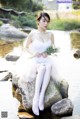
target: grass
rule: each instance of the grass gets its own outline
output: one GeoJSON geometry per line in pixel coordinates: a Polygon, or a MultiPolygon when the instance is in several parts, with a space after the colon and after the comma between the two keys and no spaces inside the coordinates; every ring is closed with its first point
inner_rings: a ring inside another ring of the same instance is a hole
{"type": "Polygon", "coordinates": [[[80,27],[80,10],[72,10],[68,11],[48,11],[49,15],[50,13],[51,21],[49,25],[49,29],[60,30],[66,30],[64,31],[69,30],[79,29],[80,27]]]}
{"type": "Polygon", "coordinates": [[[49,26],[49,29],[62,30],[66,30],[64,31],[68,30],[79,29],[80,27],[80,21],[71,19],[66,19],[68,20],[62,19],[55,19],[51,20],[51,22],[49,26]]]}
{"type": "Polygon", "coordinates": [[[80,32],[73,32],[70,34],[71,40],[71,44],[72,48],[80,49],[80,32]]]}
{"type": "Polygon", "coordinates": [[[72,13],[73,14],[77,16],[80,16],[80,10],[78,8],[77,10],[73,10],[72,13]]]}

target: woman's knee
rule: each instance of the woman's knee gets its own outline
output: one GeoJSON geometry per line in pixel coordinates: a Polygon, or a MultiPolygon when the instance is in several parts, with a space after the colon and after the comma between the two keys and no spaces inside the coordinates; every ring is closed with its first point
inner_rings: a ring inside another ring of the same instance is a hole
{"type": "Polygon", "coordinates": [[[46,69],[45,65],[41,65],[39,68],[40,71],[45,71],[46,69]]]}
{"type": "Polygon", "coordinates": [[[46,69],[51,70],[52,67],[50,63],[47,63],[46,65],[46,69]]]}

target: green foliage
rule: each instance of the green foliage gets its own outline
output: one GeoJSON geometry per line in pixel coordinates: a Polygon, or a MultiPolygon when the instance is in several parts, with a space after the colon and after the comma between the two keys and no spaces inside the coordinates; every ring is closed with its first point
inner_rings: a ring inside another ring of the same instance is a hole
{"type": "Polygon", "coordinates": [[[35,2],[33,2],[32,9],[33,13],[34,11],[43,10],[43,5],[42,4],[38,4],[35,2]]]}
{"type": "Polygon", "coordinates": [[[26,11],[30,9],[31,9],[32,4],[32,0],[0,0],[1,4],[6,8],[10,8],[20,11],[22,10],[23,12],[23,10],[26,11]]]}
{"type": "Polygon", "coordinates": [[[78,16],[76,17],[80,16],[80,10],[72,10],[71,13],[76,16],[78,16]]]}
{"type": "Polygon", "coordinates": [[[24,16],[12,16],[14,15],[11,16],[12,22],[11,24],[17,27],[22,27],[27,26],[31,27],[36,28],[36,23],[35,14],[30,13],[26,13],[26,15],[24,16]]]}
{"type": "Polygon", "coordinates": [[[36,28],[36,20],[34,16],[30,14],[25,15],[27,16],[19,16],[18,19],[20,23],[21,26],[29,26],[35,28],[36,28]]]}
{"type": "Polygon", "coordinates": [[[51,53],[56,53],[60,50],[59,49],[51,46],[48,48],[47,49],[45,52],[46,53],[49,55],[53,54],[51,53]]]}
{"type": "Polygon", "coordinates": [[[0,26],[4,24],[2,23],[4,22],[0,21],[0,26]]]}
{"type": "Polygon", "coordinates": [[[10,14],[6,14],[0,13],[0,17],[3,18],[10,18],[11,15],[10,14]]]}
{"type": "Polygon", "coordinates": [[[80,9],[80,0],[73,0],[73,8],[76,9],[80,9]]]}
{"type": "Polygon", "coordinates": [[[22,25],[21,24],[18,18],[20,16],[17,16],[11,15],[10,22],[10,24],[18,28],[22,25]]]}
{"type": "Polygon", "coordinates": [[[0,0],[0,2],[2,5],[3,6],[5,7],[3,8],[9,8],[14,9],[20,11],[33,11],[42,10],[43,8],[44,7],[40,4],[35,3],[37,2],[33,2],[33,0],[0,0]]]}
{"type": "Polygon", "coordinates": [[[57,19],[53,19],[55,20],[52,20],[49,26],[49,29],[64,30],[71,30],[80,28],[80,21],[68,19],[69,20],[61,19],[57,20],[59,19],[57,19]]]}

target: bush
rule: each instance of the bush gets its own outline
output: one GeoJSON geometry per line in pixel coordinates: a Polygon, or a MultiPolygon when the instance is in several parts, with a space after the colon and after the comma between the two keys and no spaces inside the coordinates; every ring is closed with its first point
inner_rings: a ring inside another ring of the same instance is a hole
{"type": "Polygon", "coordinates": [[[43,10],[43,5],[42,4],[38,4],[35,2],[33,2],[32,9],[33,13],[35,11],[43,10]]]}
{"type": "Polygon", "coordinates": [[[36,28],[36,20],[34,16],[29,14],[30,15],[23,16],[19,16],[18,19],[20,23],[21,26],[29,26],[35,28],[36,28]]]}
{"type": "Polygon", "coordinates": [[[4,22],[0,21],[0,26],[4,24],[2,23],[4,22]]]}
{"type": "Polygon", "coordinates": [[[26,13],[26,15],[24,16],[13,16],[12,14],[11,19],[12,19],[11,24],[15,26],[16,27],[20,27],[29,26],[35,28],[36,28],[36,23],[35,14],[30,13],[26,13]]]}
{"type": "Polygon", "coordinates": [[[33,0],[0,0],[1,3],[4,8],[9,9],[14,9],[18,11],[28,11],[26,12],[31,11],[43,10],[43,6],[40,2],[38,5],[36,1],[35,3],[33,0]]]}
{"type": "Polygon", "coordinates": [[[9,8],[14,9],[19,11],[23,11],[24,10],[25,11],[30,10],[33,2],[31,1],[33,0],[0,0],[0,1],[3,7],[4,5],[4,8],[8,8],[11,9],[9,8]]]}
{"type": "Polygon", "coordinates": [[[71,30],[80,28],[80,21],[74,20],[72,20],[68,19],[70,20],[59,19],[55,19],[53,20],[52,20],[49,26],[49,29],[64,30],[71,30]]]}

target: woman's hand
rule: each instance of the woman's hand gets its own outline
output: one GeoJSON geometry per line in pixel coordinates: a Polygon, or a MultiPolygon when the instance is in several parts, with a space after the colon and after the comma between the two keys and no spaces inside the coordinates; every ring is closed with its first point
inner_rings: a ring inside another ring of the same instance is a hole
{"type": "Polygon", "coordinates": [[[42,55],[42,53],[36,53],[35,56],[37,57],[41,57],[42,55]]]}
{"type": "Polygon", "coordinates": [[[41,57],[41,56],[45,58],[49,55],[46,53],[36,53],[35,56],[37,57],[41,57]]]}
{"type": "Polygon", "coordinates": [[[45,59],[48,55],[47,53],[42,53],[42,55],[45,59]]]}

